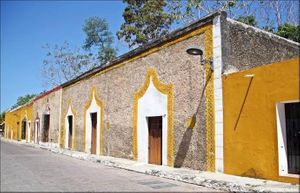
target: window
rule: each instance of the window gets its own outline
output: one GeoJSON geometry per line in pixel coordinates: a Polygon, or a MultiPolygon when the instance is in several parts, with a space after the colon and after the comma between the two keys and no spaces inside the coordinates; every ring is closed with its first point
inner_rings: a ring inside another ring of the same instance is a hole
{"type": "Polygon", "coordinates": [[[300,173],[300,102],[280,102],[282,103],[277,103],[276,108],[277,124],[278,146],[279,173],[282,176],[297,175],[297,177],[300,173]]]}

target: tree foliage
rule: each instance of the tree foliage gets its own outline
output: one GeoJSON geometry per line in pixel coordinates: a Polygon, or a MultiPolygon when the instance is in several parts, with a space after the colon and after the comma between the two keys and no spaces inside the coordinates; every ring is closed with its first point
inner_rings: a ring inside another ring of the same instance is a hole
{"type": "MultiPolygon", "coordinates": [[[[208,1],[202,0],[185,0],[187,1],[177,0],[125,0],[126,7],[123,13],[124,22],[117,33],[118,38],[123,40],[128,44],[129,48],[141,45],[154,39],[162,36],[169,32],[172,28],[191,23],[212,12],[220,10],[226,11],[228,13],[228,17],[242,22],[283,36],[295,40],[294,35],[288,35],[285,33],[278,33],[276,32],[282,30],[284,24],[286,23],[295,27],[299,22],[299,1],[289,0],[284,1],[280,0],[265,1],[259,0],[244,1],[232,0],[212,0],[208,1]]],[[[290,26],[288,30],[293,30],[290,26]]]]}
{"type": "Polygon", "coordinates": [[[252,15],[248,16],[239,16],[236,20],[246,24],[248,25],[255,26],[253,27],[257,26],[257,23],[255,17],[252,15]]]}
{"type": "Polygon", "coordinates": [[[11,108],[15,108],[17,107],[25,104],[35,97],[37,95],[35,94],[26,94],[26,95],[18,97],[16,104],[11,108]]]}
{"type": "Polygon", "coordinates": [[[286,23],[280,26],[279,27],[277,32],[276,33],[276,34],[285,38],[287,38],[297,42],[300,42],[300,27],[299,25],[297,26],[292,25],[288,23],[286,23]]]}
{"type": "Polygon", "coordinates": [[[1,111],[0,118],[0,124],[4,122],[5,120],[5,116],[6,112],[4,110],[2,113],[1,111]]]}
{"type": "Polygon", "coordinates": [[[78,76],[84,72],[91,69],[95,67],[99,64],[96,58],[93,54],[85,52],[81,49],[70,46],[69,42],[64,42],[64,44],[60,45],[55,44],[54,46],[47,44],[43,47],[47,50],[46,57],[43,61],[42,71],[43,83],[45,87],[53,87],[61,84],[78,76]]]}
{"type": "Polygon", "coordinates": [[[110,61],[115,58],[117,54],[117,50],[116,49],[112,47],[113,42],[113,38],[112,34],[109,30],[106,20],[98,17],[89,17],[85,22],[83,29],[86,35],[85,44],[84,42],[83,48],[90,51],[93,47],[97,49],[98,51],[98,58],[100,62],[100,64],[104,64],[110,61]]]}
{"type": "Polygon", "coordinates": [[[138,46],[160,37],[168,33],[170,27],[174,19],[172,16],[172,14],[165,11],[167,5],[166,1],[162,0],[124,0],[126,7],[123,13],[123,17],[125,21],[121,26],[119,31],[117,33],[118,40],[122,39],[127,43],[130,48],[138,46]]]}

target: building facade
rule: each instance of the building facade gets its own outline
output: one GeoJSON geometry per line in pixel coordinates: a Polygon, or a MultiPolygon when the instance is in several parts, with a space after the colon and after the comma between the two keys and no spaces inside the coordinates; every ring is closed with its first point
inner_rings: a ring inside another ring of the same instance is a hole
{"type": "MultiPolygon", "coordinates": [[[[186,167],[203,171],[222,172],[230,174],[276,180],[286,182],[299,183],[299,169],[289,161],[291,154],[295,162],[299,161],[299,150],[286,141],[297,141],[298,138],[287,138],[286,131],[297,133],[299,126],[297,117],[299,100],[299,44],[227,18],[225,12],[215,12],[188,26],[177,30],[162,38],[149,43],[125,54],[111,62],[87,72],[73,80],[69,81],[39,97],[33,101],[32,120],[38,129],[38,124],[48,126],[50,139],[60,147],[92,154],[117,157],[135,160],[139,162],[176,167],[186,167]],[[295,121],[297,126],[280,128],[280,116],[286,103],[296,103],[294,107],[285,107],[291,111],[284,119],[295,121]]],[[[41,139],[47,129],[42,129],[38,135],[41,139]]],[[[38,137],[32,137],[36,142],[38,137]]]]}
{"type": "Polygon", "coordinates": [[[61,98],[61,88],[60,86],[53,89],[38,96],[33,100],[32,113],[32,121],[34,125],[32,128],[32,136],[34,143],[47,143],[45,144],[51,143],[58,146],[59,135],[60,125],[60,116],[61,110],[60,112],[61,98]]]}
{"type": "Polygon", "coordinates": [[[9,139],[17,140],[21,140],[25,141],[29,143],[32,142],[32,109],[33,101],[29,101],[29,102],[23,105],[16,108],[10,110],[10,111],[6,112],[5,119],[5,131],[4,136],[9,139]]]}

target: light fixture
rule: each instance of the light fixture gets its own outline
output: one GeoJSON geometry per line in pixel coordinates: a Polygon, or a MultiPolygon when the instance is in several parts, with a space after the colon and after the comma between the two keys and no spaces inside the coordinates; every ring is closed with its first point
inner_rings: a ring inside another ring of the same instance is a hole
{"type": "Polygon", "coordinates": [[[195,47],[191,47],[186,50],[187,53],[191,55],[198,55],[202,56],[203,55],[203,51],[198,47],[194,46],[195,47]]]}
{"type": "Polygon", "coordinates": [[[191,46],[193,47],[189,47],[186,51],[189,55],[199,55],[200,57],[201,65],[205,65],[203,64],[209,63],[210,67],[210,68],[213,72],[213,60],[211,58],[209,59],[208,60],[203,58],[203,51],[197,46],[191,46]]]}

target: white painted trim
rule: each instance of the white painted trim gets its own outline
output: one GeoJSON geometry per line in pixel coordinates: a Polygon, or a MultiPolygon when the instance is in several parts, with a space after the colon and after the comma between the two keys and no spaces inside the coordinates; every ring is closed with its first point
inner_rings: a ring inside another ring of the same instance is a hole
{"type": "Polygon", "coordinates": [[[30,143],[31,142],[30,137],[31,139],[31,121],[28,121],[27,124],[27,142],[30,143]]]}
{"type": "MultiPolygon", "coordinates": [[[[70,148],[69,143],[69,125],[68,116],[72,116],[73,117],[72,122],[73,129],[72,127],[73,132],[72,139],[74,136],[74,114],[72,112],[71,105],[70,105],[67,113],[65,117],[65,142],[64,147],[66,148],[70,148]]],[[[74,144],[73,143],[73,138],[72,141],[72,149],[74,144]]]]}
{"type": "Polygon", "coordinates": [[[34,143],[38,143],[38,134],[41,132],[38,132],[40,128],[38,126],[38,122],[40,126],[39,120],[38,118],[35,122],[35,128],[34,139],[34,143]]]}
{"type": "Polygon", "coordinates": [[[287,149],[286,132],[286,127],[285,108],[285,104],[290,103],[299,102],[299,100],[293,100],[289,101],[283,101],[276,103],[276,112],[277,132],[278,152],[278,170],[279,176],[283,176],[290,177],[299,178],[300,176],[300,175],[294,174],[289,174],[288,171],[287,149]]]}
{"type": "Polygon", "coordinates": [[[58,140],[58,144],[62,143],[61,142],[61,118],[62,116],[61,115],[62,111],[61,113],[62,109],[62,88],[61,87],[59,93],[60,91],[59,105],[59,120],[58,125],[59,129],[58,140]]]}
{"type": "Polygon", "coordinates": [[[214,111],[215,117],[215,171],[218,172],[223,173],[224,171],[224,163],[223,148],[224,150],[223,143],[223,102],[222,79],[222,50],[221,27],[220,16],[218,16],[213,19],[213,56],[214,66],[213,64],[214,72],[214,99],[215,113],[214,111]]]}
{"type": "Polygon", "coordinates": [[[168,128],[167,119],[168,115],[167,110],[167,100],[168,96],[162,93],[156,89],[152,81],[152,77],[151,77],[149,85],[145,93],[138,101],[138,107],[137,138],[137,142],[138,162],[149,163],[148,150],[149,143],[148,140],[149,135],[148,128],[148,120],[147,122],[148,117],[162,116],[162,165],[167,165],[167,146],[168,128]]]}
{"type": "Polygon", "coordinates": [[[91,119],[90,114],[93,113],[97,113],[97,119],[96,138],[96,155],[100,155],[100,134],[101,118],[101,108],[97,103],[95,97],[95,92],[93,92],[93,96],[92,101],[89,107],[86,111],[85,117],[86,119],[86,126],[85,124],[86,132],[86,137],[85,135],[86,141],[85,150],[87,153],[91,153],[91,127],[92,127],[91,123],[91,119]]]}

